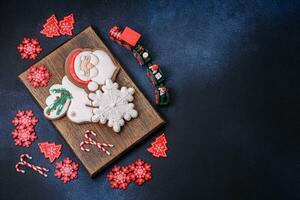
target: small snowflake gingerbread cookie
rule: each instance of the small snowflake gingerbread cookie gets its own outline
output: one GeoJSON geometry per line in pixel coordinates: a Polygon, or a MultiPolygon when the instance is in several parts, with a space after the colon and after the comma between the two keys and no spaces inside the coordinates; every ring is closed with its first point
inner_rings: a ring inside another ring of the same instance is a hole
{"type": "Polygon", "coordinates": [[[89,93],[89,97],[92,101],[92,105],[96,107],[93,110],[92,122],[98,122],[102,124],[107,123],[108,126],[113,128],[114,132],[120,132],[121,128],[125,123],[124,119],[129,122],[132,118],[136,118],[138,116],[138,112],[134,108],[134,104],[129,102],[132,102],[134,98],[133,96],[134,92],[133,88],[122,87],[121,89],[118,89],[118,83],[113,83],[111,79],[107,79],[105,84],[102,88],[103,92],[101,90],[97,90],[96,93],[89,93]]]}

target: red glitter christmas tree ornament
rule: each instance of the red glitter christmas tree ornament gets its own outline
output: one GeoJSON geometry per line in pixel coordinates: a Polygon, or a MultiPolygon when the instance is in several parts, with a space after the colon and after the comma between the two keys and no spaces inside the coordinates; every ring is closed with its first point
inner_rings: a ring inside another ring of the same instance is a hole
{"type": "Polygon", "coordinates": [[[27,79],[31,84],[34,88],[47,86],[51,77],[51,74],[47,68],[42,64],[43,65],[35,66],[31,66],[29,70],[28,69],[27,79]]]}
{"type": "Polygon", "coordinates": [[[12,123],[15,127],[16,125],[18,129],[23,129],[30,126],[35,126],[37,124],[38,120],[34,114],[32,110],[19,110],[16,115],[12,121],[12,123]]]}
{"type": "Polygon", "coordinates": [[[54,14],[50,16],[51,17],[47,19],[46,22],[43,26],[43,29],[39,32],[49,38],[51,38],[55,36],[59,36],[60,34],[59,30],[58,21],[55,15],[54,14]]]}
{"type": "Polygon", "coordinates": [[[166,151],[168,150],[167,145],[166,147],[167,142],[166,138],[164,134],[161,135],[155,139],[155,141],[151,143],[151,147],[150,147],[146,150],[151,153],[153,156],[158,158],[161,157],[165,157],[163,158],[167,157],[166,151]]]}
{"type": "Polygon", "coordinates": [[[72,180],[77,178],[78,177],[78,173],[79,165],[71,160],[68,156],[67,158],[62,161],[58,162],[56,162],[56,167],[55,176],[61,180],[65,183],[66,183],[72,180]]]}
{"type": "Polygon", "coordinates": [[[40,151],[44,154],[45,158],[49,158],[49,159],[51,163],[61,155],[61,150],[62,146],[61,144],[57,145],[53,142],[54,143],[44,142],[43,143],[39,143],[38,145],[40,149],[40,151]]]}
{"type": "Polygon", "coordinates": [[[152,179],[151,172],[151,164],[147,163],[146,163],[140,159],[134,163],[128,166],[130,172],[128,176],[131,180],[136,182],[136,184],[141,185],[148,181],[152,179]]]}
{"type": "Polygon", "coordinates": [[[33,126],[27,126],[29,127],[16,129],[12,132],[12,134],[16,146],[20,146],[29,147],[32,143],[32,142],[36,140],[37,138],[36,134],[35,134],[33,126]]]}
{"type": "Polygon", "coordinates": [[[65,16],[63,20],[59,21],[59,30],[60,34],[65,35],[67,35],[72,36],[73,34],[72,32],[74,28],[74,24],[75,22],[74,18],[73,13],[67,16],[65,16]]]}
{"type": "Polygon", "coordinates": [[[114,166],[111,172],[108,173],[107,177],[111,184],[111,187],[114,188],[118,188],[124,190],[126,189],[128,185],[131,181],[130,177],[128,176],[129,172],[129,171],[128,167],[126,167],[114,166]]]}
{"type": "Polygon", "coordinates": [[[36,59],[37,55],[42,51],[42,49],[38,40],[33,38],[27,38],[25,37],[22,41],[17,48],[20,54],[22,59],[36,59]]]}

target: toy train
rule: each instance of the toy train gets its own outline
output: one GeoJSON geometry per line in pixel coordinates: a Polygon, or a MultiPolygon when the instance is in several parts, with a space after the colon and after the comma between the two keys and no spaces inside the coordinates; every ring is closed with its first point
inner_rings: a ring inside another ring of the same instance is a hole
{"type": "Polygon", "coordinates": [[[160,67],[156,64],[152,64],[152,59],[149,51],[140,44],[141,34],[132,29],[126,26],[124,30],[117,26],[113,26],[109,31],[109,35],[110,39],[121,45],[132,52],[134,56],[138,63],[142,66],[146,66],[147,70],[146,74],[154,87],[155,85],[155,101],[157,105],[168,105],[170,100],[168,89],[166,87],[164,82],[165,78],[160,67]]]}

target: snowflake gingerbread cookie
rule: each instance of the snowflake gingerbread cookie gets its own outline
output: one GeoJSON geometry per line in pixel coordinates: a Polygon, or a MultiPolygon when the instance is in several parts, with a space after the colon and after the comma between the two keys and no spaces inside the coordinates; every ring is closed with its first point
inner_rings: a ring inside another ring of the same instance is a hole
{"type": "Polygon", "coordinates": [[[127,121],[131,120],[131,118],[136,118],[138,114],[134,108],[134,104],[132,103],[133,99],[134,89],[130,88],[122,87],[120,91],[118,88],[118,83],[113,83],[110,79],[106,79],[106,84],[102,87],[103,93],[101,90],[97,90],[96,93],[90,93],[89,96],[92,101],[92,105],[96,107],[93,110],[92,122],[99,122],[103,124],[107,123],[109,127],[112,127],[115,132],[120,132],[121,128],[125,123],[124,119],[127,121]]]}
{"type": "Polygon", "coordinates": [[[125,123],[133,118],[137,117],[138,113],[134,108],[133,99],[134,89],[132,88],[123,87],[119,90],[118,84],[114,82],[118,73],[119,69],[117,66],[104,49],[97,49],[93,50],[89,49],[75,49],[70,53],[65,62],[65,75],[62,80],[62,84],[55,84],[50,89],[50,95],[46,100],[46,107],[44,111],[45,116],[50,119],[56,119],[66,115],[71,122],[78,123],[83,123],[87,122],[105,124],[105,123],[116,132],[120,132],[121,128],[125,123]]]}

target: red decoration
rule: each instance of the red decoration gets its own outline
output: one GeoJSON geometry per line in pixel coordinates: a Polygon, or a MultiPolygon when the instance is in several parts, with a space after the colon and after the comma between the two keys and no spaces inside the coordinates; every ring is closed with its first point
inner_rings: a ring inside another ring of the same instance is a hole
{"type": "MultiPolygon", "coordinates": [[[[159,68],[160,67],[156,64],[155,64],[151,66],[151,70],[154,72],[156,72],[159,68]]],[[[150,68],[150,67],[149,66],[149,68],[150,68]]]]}
{"type": "Polygon", "coordinates": [[[22,59],[36,59],[37,55],[42,51],[42,49],[38,40],[36,39],[31,38],[27,38],[25,37],[22,41],[17,48],[20,54],[22,59]]]}
{"type": "Polygon", "coordinates": [[[15,145],[20,146],[29,147],[32,143],[32,142],[36,140],[37,138],[36,134],[35,134],[33,126],[29,126],[25,128],[20,128],[19,126],[19,130],[17,127],[12,133],[12,135],[14,139],[15,145]]]}
{"type": "Polygon", "coordinates": [[[49,158],[49,159],[51,163],[57,158],[61,155],[61,150],[62,146],[61,144],[57,145],[53,142],[54,143],[44,142],[43,143],[39,143],[38,145],[40,149],[40,151],[44,154],[45,158],[49,158]]]}
{"type": "Polygon", "coordinates": [[[151,164],[145,162],[139,159],[135,162],[125,167],[115,166],[113,167],[112,171],[108,173],[107,177],[111,184],[112,189],[113,188],[118,188],[123,190],[127,189],[128,185],[133,181],[139,185],[141,185],[152,178],[151,175],[151,164]]]}
{"type": "Polygon", "coordinates": [[[59,30],[60,34],[64,35],[68,35],[70,36],[74,35],[72,33],[73,28],[74,30],[74,25],[75,21],[74,18],[73,13],[67,16],[65,16],[63,20],[59,21],[59,30]]]}
{"type": "Polygon", "coordinates": [[[167,157],[166,151],[168,150],[167,145],[166,147],[167,142],[166,138],[164,134],[161,135],[155,139],[155,141],[151,143],[151,147],[150,147],[146,150],[151,153],[155,157],[167,157]]]}
{"type": "Polygon", "coordinates": [[[16,125],[18,129],[23,128],[25,128],[31,126],[35,126],[37,124],[38,120],[34,114],[32,110],[19,110],[20,111],[17,111],[16,117],[14,117],[13,121],[12,119],[12,123],[15,127],[16,125]]]}
{"type": "Polygon", "coordinates": [[[42,64],[43,65],[35,66],[30,67],[27,77],[27,79],[31,84],[34,88],[47,86],[51,77],[51,74],[47,68],[42,64]]]}
{"type": "Polygon", "coordinates": [[[108,173],[107,177],[111,184],[111,187],[114,188],[118,188],[124,190],[126,189],[131,180],[130,179],[128,175],[129,172],[128,167],[126,167],[114,166],[111,172],[108,173]]]}
{"type": "Polygon", "coordinates": [[[37,137],[34,131],[34,126],[37,124],[38,120],[34,114],[32,110],[19,110],[16,115],[12,121],[12,124],[17,127],[16,128],[12,133],[12,135],[14,139],[15,145],[20,146],[29,147],[32,143],[37,137]]]}
{"type": "Polygon", "coordinates": [[[60,179],[65,183],[66,183],[72,180],[77,178],[78,177],[78,173],[79,165],[71,160],[68,156],[67,158],[62,161],[58,162],[56,162],[56,167],[55,176],[60,179]]]}
{"type": "Polygon", "coordinates": [[[71,56],[69,56],[69,71],[70,75],[76,82],[77,83],[83,85],[89,85],[87,84],[91,81],[89,80],[90,81],[85,81],[80,79],[75,72],[75,68],[74,65],[76,57],[80,53],[82,52],[80,50],[76,50],[72,52],[71,56]]]}
{"type": "Polygon", "coordinates": [[[139,159],[134,163],[128,166],[129,169],[131,173],[129,175],[130,179],[134,181],[139,185],[141,185],[145,183],[147,181],[152,179],[151,172],[151,164],[145,162],[139,159]]]}
{"type": "Polygon", "coordinates": [[[131,46],[135,46],[139,40],[141,36],[141,34],[140,34],[134,30],[128,27],[125,27],[125,28],[121,35],[120,34],[120,39],[125,42],[131,45],[131,46]]]}
{"type": "Polygon", "coordinates": [[[123,46],[127,49],[131,51],[131,49],[132,47],[127,43],[121,40],[120,35],[121,37],[122,32],[120,28],[121,27],[115,26],[114,26],[110,29],[109,34],[110,39],[122,46],[123,46]]]}
{"type": "Polygon", "coordinates": [[[39,32],[49,38],[51,38],[55,36],[59,36],[60,35],[59,30],[58,21],[55,15],[54,14],[49,18],[47,19],[45,24],[43,25],[43,29],[39,32]]]}

